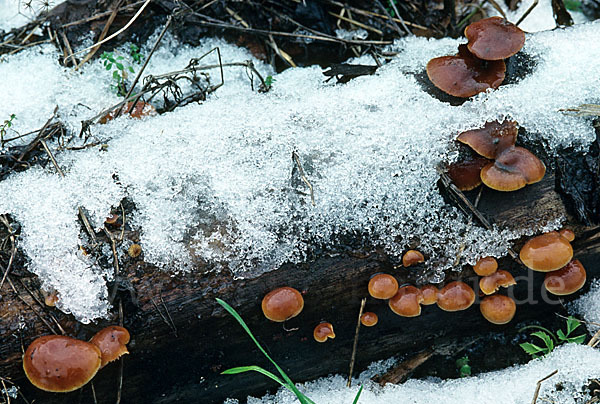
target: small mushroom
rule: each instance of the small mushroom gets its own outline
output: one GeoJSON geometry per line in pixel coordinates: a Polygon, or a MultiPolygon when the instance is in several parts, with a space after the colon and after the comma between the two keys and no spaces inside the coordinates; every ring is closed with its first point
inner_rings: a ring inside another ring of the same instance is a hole
{"type": "Polygon", "coordinates": [[[508,58],[520,51],[524,44],[525,40],[525,34],[520,28],[501,17],[490,17],[470,24],[466,27],[464,32],[465,36],[468,40],[468,49],[477,57],[484,60],[496,61],[508,58]]]}
{"type": "Polygon", "coordinates": [[[370,312],[367,312],[363,313],[360,320],[362,325],[369,327],[375,326],[378,322],[378,317],[376,313],[370,312]]]}
{"type": "Polygon", "coordinates": [[[470,307],[475,300],[475,294],[472,288],[464,282],[458,281],[454,281],[443,287],[438,294],[438,299],[437,303],[438,307],[445,311],[457,311],[464,310],[470,307]]]}
{"type": "Polygon", "coordinates": [[[516,313],[516,303],[509,297],[502,295],[493,295],[491,296],[487,296],[481,301],[480,310],[483,316],[491,323],[500,325],[505,324],[511,321],[516,313]]]}
{"type": "Polygon", "coordinates": [[[128,248],[128,255],[132,258],[136,258],[140,256],[142,252],[142,248],[139,244],[135,243],[128,248]]]}
{"type": "Polygon", "coordinates": [[[574,241],[575,237],[575,233],[571,230],[566,228],[559,230],[559,234],[570,242],[574,241]]]}
{"type": "Polygon", "coordinates": [[[426,305],[431,305],[436,303],[438,299],[438,292],[439,292],[438,288],[433,285],[426,285],[421,288],[421,292],[423,296],[423,300],[421,304],[426,305]]]}
{"type": "Polygon", "coordinates": [[[518,146],[511,146],[499,154],[494,162],[490,163],[481,170],[481,178],[483,183],[490,188],[500,191],[513,191],[525,187],[525,185],[539,182],[545,175],[545,166],[536,156],[526,149],[518,146]]]}
{"type": "Polygon", "coordinates": [[[504,270],[498,270],[492,274],[481,278],[479,284],[480,290],[486,295],[490,295],[496,292],[501,287],[508,287],[516,284],[516,282],[512,275],[508,272],[504,270]]]}
{"type": "MultiPolygon", "coordinates": [[[[139,119],[145,116],[152,116],[157,114],[156,109],[150,104],[142,101],[138,101],[135,106],[129,115],[133,118],[139,119]]],[[[116,111],[112,111],[99,119],[99,124],[105,124],[109,121],[113,120],[116,114],[116,111]]],[[[133,105],[133,101],[129,101],[128,103],[121,108],[121,114],[126,114],[133,105]]]]}
{"type": "Polygon", "coordinates": [[[402,263],[404,267],[408,267],[425,261],[424,257],[422,253],[416,250],[409,250],[403,255],[402,259],[402,263]]]}
{"type": "Polygon", "coordinates": [[[547,273],[545,277],[544,284],[545,288],[551,293],[555,295],[568,295],[574,293],[583,287],[586,281],[586,273],[585,269],[579,260],[575,259],[570,261],[568,264],[559,270],[547,273]]]}
{"type": "Polygon", "coordinates": [[[491,162],[487,159],[480,156],[470,156],[461,161],[456,162],[448,166],[448,175],[454,184],[462,191],[468,191],[476,188],[482,183],[480,175],[481,169],[491,162]]]}
{"type": "Polygon", "coordinates": [[[322,322],[315,327],[313,332],[313,336],[316,341],[321,343],[325,342],[329,338],[334,339],[335,335],[332,324],[327,322],[322,322]]]}
{"type": "Polygon", "coordinates": [[[101,367],[104,367],[108,363],[117,359],[123,355],[129,353],[127,349],[126,345],[130,340],[130,334],[126,328],[119,326],[110,326],[101,330],[93,336],[90,342],[95,345],[100,349],[102,357],[101,367]]]}
{"type": "Polygon", "coordinates": [[[110,215],[106,217],[104,223],[108,225],[115,225],[117,222],[119,218],[119,215],[112,213],[110,215]]]}
{"type": "Polygon", "coordinates": [[[59,300],[58,292],[54,290],[50,292],[43,292],[45,304],[49,307],[55,307],[59,300]]]}
{"type": "Polygon", "coordinates": [[[459,45],[458,55],[452,56],[444,56],[431,59],[428,63],[426,69],[428,77],[435,86],[446,93],[453,96],[465,98],[473,96],[490,88],[495,89],[499,87],[505,78],[506,65],[503,60],[493,61],[485,61],[476,57],[468,50],[466,45],[459,45]]]}
{"type": "Polygon", "coordinates": [[[421,315],[421,307],[420,305],[423,301],[423,295],[420,290],[414,286],[408,285],[400,288],[396,294],[388,302],[390,309],[396,314],[405,317],[415,317],[421,315]]]}
{"type": "Polygon", "coordinates": [[[265,295],[262,301],[262,310],[266,318],[275,322],[283,322],[296,316],[301,312],[304,306],[304,301],[300,292],[294,288],[288,287],[282,287],[272,291],[265,295]]]}
{"type": "Polygon", "coordinates": [[[476,274],[480,276],[488,276],[492,274],[496,271],[498,267],[498,263],[494,257],[484,257],[479,259],[473,267],[476,274]]]}
{"type": "Polygon", "coordinates": [[[368,289],[369,293],[373,298],[380,299],[388,299],[394,296],[398,290],[398,283],[394,277],[390,275],[386,274],[377,274],[371,278],[368,285],[368,289]]]}
{"type": "Polygon", "coordinates": [[[101,353],[97,345],[60,335],[41,336],[31,343],[23,356],[23,366],[26,376],[34,386],[45,391],[54,392],[69,392],[80,388],[93,378],[101,366],[101,353]]]}
{"type": "Polygon", "coordinates": [[[571,260],[573,256],[573,250],[569,241],[554,230],[553,232],[546,233],[533,238],[526,242],[522,248],[519,255],[523,264],[534,271],[547,272],[558,270],[568,264],[571,260]]]}
{"type": "Polygon", "coordinates": [[[457,141],[465,144],[471,147],[478,154],[488,159],[494,159],[504,150],[515,144],[518,133],[518,127],[516,122],[509,120],[505,120],[501,123],[494,121],[485,123],[483,128],[474,129],[463,132],[457,137],[457,141]]]}

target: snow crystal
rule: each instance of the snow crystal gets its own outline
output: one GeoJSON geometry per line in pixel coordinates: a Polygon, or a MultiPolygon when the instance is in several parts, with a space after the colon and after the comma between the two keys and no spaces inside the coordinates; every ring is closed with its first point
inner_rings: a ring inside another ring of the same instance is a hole
{"type": "MultiPolygon", "coordinates": [[[[352,403],[358,389],[358,382],[365,386],[358,403],[365,404],[380,404],[395,403],[428,404],[438,402],[447,404],[480,403],[531,404],[537,382],[557,369],[557,374],[543,383],[537,402],[552,402],[564,404],[584,403],[589,395],[583,391],[588,379],[600,376],[600,351],[586,346],[571,344],[567,344],[557,348],[545,358],[533,360],[527,364],[459,379],[446,380],[432,379],[420,380],[412,379],[400,385],[388,384],[383,388],[369,380],[371,371],[366,373],[356,380],[352,388],[346,388],[346,377],[338,375],[299,385],[299,389],[318,404],[352,403]],[[554,387],[560,382],[561,389],[554,387]]],[[[274,395],[265,396],[261,399],[249,397],[248,404],[294,404],[298,400],[287,390],[282,388],[274,395]]],[[[225,404],[235,404],[237,400],[227,400],[225,404]]]]}
{"type": "MultiPolygon", "coordinates": [[[[555,148],[570,146],[585,147],[595,136],[589,120],[561,114],[558,109],[596,101],[600,80],[596,68],[600,55],[600,24],[587,24],[568,29],[529,35],[523,52],[536,62],[532,74],[517,82],[477,96],[458,107],[442,102],[425,92],[419,78],[430,58],[455,53],[459,41],[406,38],[393,45],[400,54],[372,76],[360,77],[344,85],[326,83],[319,67],[290,69],[276,76],[272,90],[265,94],[253,91],[244,67],[226,67],[225,84],[201,104],[191,104],[169,113],[140,120],[122,118],[90,128],[95,141],[109,146],[76,150],[57,150],[58,144],[49,142],[67,178],[61,179],[50,164],[15,174],[0,183],[0,212],[10,213],[22,226],[22,245],[30,261],[29,269],[39,275],[46,288],[58,290],[62,308],[85,322],[106,313],[106,281],[112,272],[78,250],[90,242],[77,220],[78,206],[86,209],[95,228],[101,228],[104,216],[125,197],[136,207],[130,222],[139,233],[146,261],[172,270],[190,268],[198,263],[225,264],[238,276],[250,276],[310,257],[313,248],[335,249],[347,236],[358,236],[398,257],[410,244],[430,256],[430,281],[441,281],[465,241],[464,260],[471,263],[481,255],[503,256],[513,239],[545,227],[555,228],[559,224],[540,222],[537,228],[487,231],[468,223],[460,212],[445,204],[437,188],[436,165],[455,154],[454,138],[458,132],[483,125],[486,120],[513,118],[528,130],[529,140],[555,148]],[[315,195],[312,206],[310,191],[300,176],[291,152],[295,152],[315,195]]],[[[0,118],[17,114],[14,128],[22,134],[41,127],[58,104],[60,117],[72,135],[79,133],[80,123],[119,100],[110,88],[112,77],[97,60],[77,72],[60,67],[56,50],[47,45],[12,55],[0,67],[0,93],[10,95],[10,102],[0,104],[0,118]]],[[[218,40],[207,40],[198,48],[183,46],[168,36],[151,60],[146,73],[155,75],[184,68],[190,60],[219,45],[224,62],[252,60],[250,53],[218,40]]],[[[274,74],[271,68],[253,59],[263,76],[274,74]]],[[[212,83],[219,82],[218,70],[211,70],[212,83]]],[[[115,51],[127,56],[127,47],[115,51]]],[[[153,38],[142,51],[147,54],[153,38]]],[[[215,63],[214,54],[205,63],[215,63]]],[[[71,146],[82,141],[75,136],[71,146]]]]}
{"type": "MultiPolygon", "coordinates": [[[[19,27],[35,19],[37,12],[45,10],[43,6],[43,2],[39,0],[34,0],[28,3],[32,6],[27,8],[27,2],[23,0],[0,0],[0,31],[9,31],[14,28],[19,27]]],[[[54,3],[52,0],[50,4],[54,3]]]]}
{"type": "Polygon", "coordinates": [[[585,324],[590,333],[594,333],[600,329],[600,280],[595,280],[591,285],[589,291],[570,305],[570,309],[575,313],[580,315],[587,323],[585,324]]]}

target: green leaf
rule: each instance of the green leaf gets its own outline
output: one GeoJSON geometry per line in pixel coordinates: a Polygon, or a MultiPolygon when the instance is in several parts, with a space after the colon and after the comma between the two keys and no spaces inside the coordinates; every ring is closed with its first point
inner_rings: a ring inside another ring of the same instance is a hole
{"type": "Polygon", "coordinates": [[[134,73],[134,71],[133,67],[129,66],[128,65],[128,70],[132,73],[134,73]]]}
{"type": "Polygon", "coordinates": [[[113,70],[113,79],[117,81],[120,81],[121,77],[119,74],[119,72],[115,70],[114,72],[113,70]]]}
{"type": "Polygon", "coordinates": [[[107,57],[107,58],[110,62],[114,63],[116,62],[112,54],[109,54],[107,57]]]}
{"type": "Polygon", "coordinates": [[[523,343],[519,344],[522,349],[527,353],[531,355],[535,355],[536,354],[544,351],[544,348],[542,348],[534,344],[530,343],[526,342],[528,343],[523,343]]]}
{"type": "Polygon", "coordinates": [[[116,65],[117,69],[122,70],[120,71],[124,70],[124,65],[122,63],[118,63],[117,61],[116,65]]]}
{"type": "Polygon", "coordinates": [[[566,340],[571,343],[581,344],[585,341],[586,337],[586,335],[585,334],[575,337],[571,337],[566,340]]]}
{"type": "Polygon", "coordinates": [[[225,370],[222,374],[230,375],[243,373],[253,371],[260,373],[268,377],[276,382],[282,386],[289,388],[284,382],[275,375],[268,371],[258,366],[249,366],[237,367],[225,370]]]}
{"type": "Polygon", "coordinates": [[[107,63],[109,62],[105,63],[105,67],[107,71],[111,69],[112,67],[112,63],[107,63]]]}
{"type": "Polygon", "coordinates": [[[123,56],[119,56],[118,55],[117,60],[122,60],[125,58],[123,56]]]}
{"type": "Polygon", "coordinates": [[[299,400],[303,404],[314,404],[314,402],[307,397],[297,389],[295,385],[283,370],[276,363],[268,354],[256,339],[252,333],[249,328],[241,317],[231,306],[221,299],[217,298],[216,301],[230,314],[231,314],[242,327],[250,337],[255,344],[268,360],[273,364],[280,374],[285,381],[287,385],[294,393],[299,400]]]}
{"type": "Polygon", "coordinates": [[[567,341],[568,339],[567,337],[562,330],[559,329],[557,332],[558,339],[562,341],[567,341]]]}
{"type": "Polygon", "coordinates": [[[353,404],[357,404],[364,387],[365,386],[361,385],[353,401],[353,404]]]}
{"type": "Polygon", "coordinates": [[[581,325],[581,322],[577,319],[572,316],[569,316],[566,322],[567,324],[567,336],[569,335],[577,328],[581,325]]]}
{"type": "Polygon", "coordinates": [[[538,331],[531,334],[531,335],[539,338],[543,340],[546,346],[545,354],[551,352],[554,348],[554,343],[549,335],[545,332],[541,331],[538,331]]]}
{"type": "Polygon", "coordinates": [[[460,368],[460,376],[463,377],[471,376],[471,368],[469,365],[465,365],[460,368]]]}
{"type": "Polygon", "coordinates": [[[566,9],[570,11],[581,11],[581,1],[575,0],[564,0],[564,4],[566,9]]]}

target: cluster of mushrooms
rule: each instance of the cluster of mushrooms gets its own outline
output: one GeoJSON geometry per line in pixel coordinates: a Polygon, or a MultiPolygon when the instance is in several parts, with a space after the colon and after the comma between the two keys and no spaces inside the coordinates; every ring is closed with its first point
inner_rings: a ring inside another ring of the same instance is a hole
{"type": "Polygon", "coordinates": [[[469,43],[459,45],[457,54],[452,56],[446,56],[435,58],[429,61],[426,68],[427,74],[432,83],[439,89],[452,96],[464,98],[473,96],[490,88],[495,89],[501,85],[505,78],[506,66],[504,60],[514,55],[521,50],[525,41],[525,34],[520,28],[500,17],[492,17],[478,21],[467,26],[464,33],[469,43]]]}
{"type": "Polygon", "coordinates": [[[125,328],[118,326],[109,326],[96,333],[88,343],[84,341],[61,335],[48,335],[37,338],[30,344],[23,356],[23,367],[27,377],[33,385],[42,390],[50,392],[69,392],[79,389],[90,381],[102,367],[128,353],[126,345],[130,339],[130,334],[125,328]]]}

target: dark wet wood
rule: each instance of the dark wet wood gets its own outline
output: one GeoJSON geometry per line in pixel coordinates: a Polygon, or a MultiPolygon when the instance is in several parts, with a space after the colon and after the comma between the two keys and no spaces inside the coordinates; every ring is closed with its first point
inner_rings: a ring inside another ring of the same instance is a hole
{"type": "MultiPolygon", "coordinates": [[[[230,367],[256,364],[272,369],[232,317],[216,304],[215,297],[223,299],[239,311],[259,340],[294,381],[305,381],[332,373],[347,373],[350,359],[357,313],[371,275],[382,270],[394,274],[401,283],[414,283],[418,271],[392,268],[385,254],[376,252],[366,256],[341,255],[321,258],[303,265],[288,265],[254,279],[234,281],[230,275],[222,273],[196,273],[174,277],[139,262],[125,265],[126,277],[135,292],[136,301],[128,291],[119,294],[124,300],[125,325],[131,332],[130,354],[125,358],[122,403],[220,403],[227,397],[243,398],[250,394],[261,395],[277,386],[259,374],[224,376],[219,373],[230,367]],[[260,302],[266,292],[283,285],[290,285],[303,292],[305,299],[304,311],[285,325],[298,331],[286,332],[281,324],[267,321],[261,313],[260,302]],[[321,345],[312,339],[312,330],[322,319],[333,323],[337,338],[321,345]],[[167,324],[167,309],[175,328],[167,324]]],[[[541,285],[544,275],[530,272],[507,258],[500,261],[501,267],[512,272],[519,284],[510,291],[520,302],[515,320],[506,326],[492,326],[482,318],[476,304],[465,312],[444,313],[435,306],[425,306],[420,318],[402,318],[393,314],[384,302],[368,300],[365,310],[376,312],[380,319],[376,327],[361,329],[356,358],[356,371],[360,371],[373,361],[399,354],[414,355],[433,346],[485,334],[489,331],[513,331],[518,322],[554,316],[562,307],[556,299],[545,299],[541,285]]],[[[24,377],[21,365],[21,349],[38,336],[50,333],[37,316],[4,285],[0,302],[0,376],[9,377],[20,386],[27,399],[45,403],[67,403],[92,402],[90,386],[66,395],[44,393],[33,388],[24,377]]],[[[554,179],[550,173],[543,182],[510,194],[502,194],[487,190],[483,192],[480,208],[489,219],[504,226],[527,226],[544,217],[549,218],[564,214],[564,207],[553,189],[554,179]]],[[[578,237],[574,243],[576,255],[584,264],[590,278],[600,277],[600,230],[591,228],[575,228],[578,237]]],[[[69,335],[85,339],[110,322],[86,326],[79,324],[56,310],[42,310],[23,289],[15,277],[14,282],[23,297],[46,318],[51,312],[69,335]]],[[[94,383],[99,403],[114,402],[117,393],[118,364],[110,364],[95,376],[94,383]]],[[[460,278],[474,286],[479,280],[468,267],[462,274],[452,273],[448,279],[460,278]]]]}

